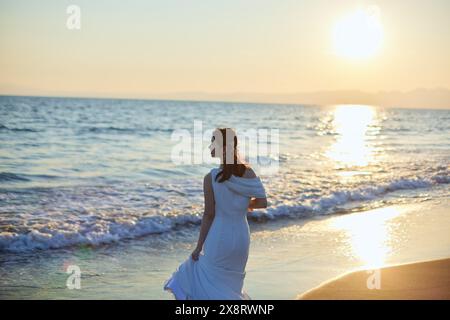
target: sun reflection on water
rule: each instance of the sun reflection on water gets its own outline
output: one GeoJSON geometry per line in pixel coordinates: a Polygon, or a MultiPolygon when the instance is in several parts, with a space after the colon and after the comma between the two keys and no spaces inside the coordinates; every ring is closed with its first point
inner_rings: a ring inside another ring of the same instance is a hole
{"type": "Polygon", "coordinates": [[[337,105],[332,114],[332,123],[333,131],[336,135],[336,139],[332,145],[326,150],[325,155],[336,163],[338,167],[366,166],[373,161],[373,148],[368,140],[373,133],[372,131],[375,126],[376,118],[376,110],[373,106],[359,105],[337,105]]]}
{"type": "Polygon", "coordinates": [[[348,245],[349,253],[357,259],[362,262],[365,268],[376,268],[384,265],[388,256],[392,252],[391,244],[393,240],[392,219],[398,216],[401,212],[400,208],[394,207],[387,207],[351,215],[343,216],[333,219],[330,223],[332,228],[343,231],[348,245]]]}

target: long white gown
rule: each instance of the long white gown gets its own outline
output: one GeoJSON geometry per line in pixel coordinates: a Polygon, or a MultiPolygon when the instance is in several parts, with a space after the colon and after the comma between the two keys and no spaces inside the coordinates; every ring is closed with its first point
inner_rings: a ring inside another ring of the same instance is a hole
{"type": "Polygon", "coordinates": [[[177,300],[241,300],[250,299],[243,289],[243,284],[246,273],[245,269],[249,253],[250,235],[247,214],[250,197],[261,198],[266,197],[266,193],[259,177],[255,178],[243,178],[232,175],[229,179],[221,183],[216,180],[216,175],[220,172],[220,168],[213,168],[211,173],[215,202],[215,216],[203,246],[203,254],[199,254],[199,259],[195,262],[191,256],[181,264],[168,280],[164,284],[164,289],[172,292],[177,300]]]}

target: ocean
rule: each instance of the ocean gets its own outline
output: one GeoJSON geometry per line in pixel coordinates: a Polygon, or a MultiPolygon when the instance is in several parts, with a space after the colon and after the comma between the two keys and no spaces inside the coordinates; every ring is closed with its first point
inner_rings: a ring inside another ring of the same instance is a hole
{"type": "Polygon", "coordinates": [[[277,129],[279,133],[277,172],[261,176],[268,193],[270,205],[266,210],[255,211],[250,220],[255,223],[281,218],[306,219],[315,215],[325,215],[381,206],[387,203],[409,202],[437,196],[448,191],[450,154],[450,110],[385,109],[365,106],[317,106],[177,101],[18,97],[2,96],[0,100],[0,182],[0,251],[17,252],[52,249],[83,244],[95,245],[115,242],[153,234],[171,233],[201,221],[203,200],[201,179],[216,163],[178,164],[171,160],[171,153],[177,142],[172,139],[173,131],[182,129],[193,133],[195,121],[202,121],[206,144],[214,127],[225,126],[241,129],[277,129]]]}
{"type": "Polygon", "coordinates": [[[245,287],[253,299],[289,299],[329,278],[359,267],[446,257],[450,254],[449,211],[450,110],[384,108],[360,105],[317,106],[219,102],[23,97],[1,96],[0,101],[0,299],[168,299],[171,295],[162,290],[163,283],[189,255],[197,241],[203,206],[202,177],[219,164],[210,158],[208,146],[214,127],[234,127],[237,131],[241,155],[246,158],[261,177],[268,195],[269,208],[249,213],[251,244],[245,287]],[[72,282],[78,271],[79,286],[72,282]],[[257,132],[256,140],[252,140],[249,132],[257,132]],[[257,155],[251,152],[257,145],[257,155]]]}

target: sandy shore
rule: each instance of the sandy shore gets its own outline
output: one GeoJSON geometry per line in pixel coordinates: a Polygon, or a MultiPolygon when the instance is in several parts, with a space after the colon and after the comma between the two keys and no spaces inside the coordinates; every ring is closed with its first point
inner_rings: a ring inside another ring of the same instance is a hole
{"type": "MultiPolygon", "coordinates": [[[[431,261],[450,257],[450,240],[448,233],[450,226],[450,200],[445,197],[441,199],[411,204],[393,205],[355,213],[295,220],[282,219],[268,223],[251,224],[252,240],[244,288],[252,299],[295,299],[299,294],[317,286],[326,281],[348,272],[366,269],[376,265],[383,266],[396,265],[420,261],[431,261]]],[[[0,254],[1,275],[0,280],[0,299],[172,299],[172,295],[162,289],[164,281],[192,251],[198,238],[198,226],[178,233],[144,237],[98,247],[75,247],[62,250],[47,250],[18,255],[10,254],[0,254]],[[68,275],[65,268],[68,264],[80,266],[81,272],[81,290],[72,290],[67,288],[68,275]]],[[[368,290],[365,285],[370,274],[360,273],[361,281],[353,281],[354,287],[340,286],[330,294],[330,298],[353,298],[384,298],[391,290],[389,298],[393,298],[395,290],[403,299],[415,292],[423,289],[425,298],[439,298],[450,292],[448,279],[450,267],[447,259],[424,267],[413,268],[418,274],[412,271],[398,272],[387,270],[381,272],[381,290],[368,290]],[[411,283],[403,279],[415,279],[411,283]]],[[[327,298],[324,293],[320,298],[327,298]]]]}
{"type": "Polygon", "coordinates": [[[406,300],[429,299],[450,299],[450,259],[437,260],[413,263],[386,267],[377,270],[365,270],[353,272],[347,274],[329,281],[299,296],[298,299],[365,299],[397,299],[406,300]]]}

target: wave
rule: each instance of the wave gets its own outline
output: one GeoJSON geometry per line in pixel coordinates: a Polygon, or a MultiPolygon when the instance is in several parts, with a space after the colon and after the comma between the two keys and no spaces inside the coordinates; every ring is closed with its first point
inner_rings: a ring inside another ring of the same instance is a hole
{"type": "Polygon", "coordinates": [[[110,126],[112,127],[91,127],[87,129],[86,130],[90,132],[100,133],[111,132],[133,132],[136,130],[132,128],[124,128],[114,127],[110,126]]]}
{"type": "Polygon", "coordinates": [[[0,130],[8,131],[19,132],[39,132],[39,130],[27,128],[11,128],[4,125],[0,125],[0,130]]]}
{"type": "Polygon", "coordinates": [[[42,250],[59,248],[80,245],[91,245],[95,246],[119,241],[125,239],[135,238],[152,234],[158,234],[171,231],[181,226],[194,225],[201,223],[201,218],[196,215],[182,215],[178,216],[162,216],[144,217],[137,221],[129,220],[130,221],[112,222],[103,230],[99,230],[88,223],[85,225],[77,226],[72,230],[52,230],[49,228],[44,228],[40,230],[32,230],[25,234],[18,234],[11,232],[4,232],[0,233],[0,251],[17,252],[21,252],[30,251],[38,249],[42,250]]]}
{"type": "Polygon", "coordinates": [[[110,126],[108,127],[90,127],[82,129],[82,131],[85,131],[93,133],[108,133],[112,132],[121,133],[139,133],[158,132],[172,132],[173,130],[174,129],[166,128],[168,129],[160,128],[125,128],[110,126]]]}
{"type": "MultiPolygon", "coordinates": [[[[55,228],[50,225],[41,225],[39,229],[33,229],[23,233],[19,233],[7,231],[0,233],[0,252],[20,252],[53,249],[71,246],[84,245],[97,245],[118,242],[124,239],[130,239],[153,234],[159,234],[178,230],[201,223],[201,217],[200,213],[193,214],[137,217],[122,218],[109,221],[101,226],[95,223],[98,216],[75,223],[64,223],[65,227],[55,228]]],[[[336,213],[341,210],[340,206],[360,201],[376,200],[387,194],[398,191],[427,188],[437,185],[450,183],[450,178],[446,169],[428,178],[399,178],[380,185],[357,188],[352,190],[342,190],[333,192],[315,199],[308,199],[301,203],[282,203],[265,209],[252,212],[249,216],[249,220],[254,223],[283,218],[304,218],[316,215],[324,215],[336,213]]]]}
{"type": "Polygon", "coordinates": [[[6,182],[15,181],[30,181],[30,180],[20,175],[8,172],[1,172],[0,175],[0,181],[6,182]]]}
{"type": "Polygon", "coordinates": [[[427,188],[437,184],[445,184],[450,183],[450,177],[442,175],[442,176],[437,175],[429,179],[424,179],[416,178],[412,179],[402,178],[394,180],[388,183],[377,186],[360,188],[353,190],[346,190],[333,192],[326,196],[311,200],[308,205],[293,205],[287,206],[283,205],[279,207],[269,208],[264,211],[257,214],[257,218],[266,220],[270,220],[282,217],[294,217],[298,218],[310,215],[322,215],[334,213],[338,207],[347,204],[358,201],[367,201],[379,199],[382,196],[397,191],[427,188]]]}
{"type": "Polygon", "coordinates": [[[10,172],[0,172],[0,182],[5,182],[26,181],[30,181],[33,179],[53,179],[58,178],[57,176],[38,174],[18,174],[10,172]]]}

